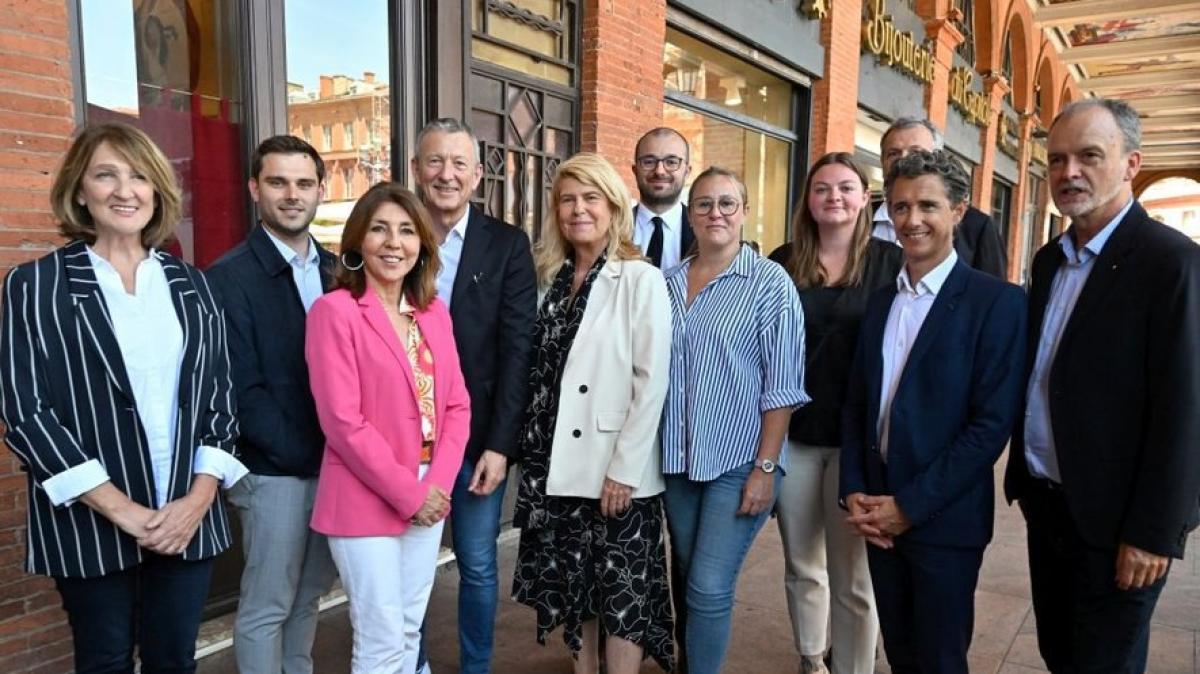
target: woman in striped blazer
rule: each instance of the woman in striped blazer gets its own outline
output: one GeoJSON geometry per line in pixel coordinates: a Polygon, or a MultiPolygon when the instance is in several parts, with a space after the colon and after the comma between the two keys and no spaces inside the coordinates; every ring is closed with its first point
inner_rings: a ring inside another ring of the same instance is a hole
{"type": "Polygon", "coordinates": [[[222,315],[201,272],[157,248],[170,238],[181,215],[181,198],[169,161],[143,132],[124,124],[102,124],[85,129],[72,144],[51,190],[52,208],[69,243],[43,258],[15,267],[5,281],[0,332],[0,414],[6,441],[28,473],[28,570],[54,577],[73,631],[76,672],[132,672],[136,640],[144,673],[194,671],[194,644],[215,556],[230,546],[230,533],[218,486],[229,486],[246,472],[233,455],[237,429],[222,315]]]}

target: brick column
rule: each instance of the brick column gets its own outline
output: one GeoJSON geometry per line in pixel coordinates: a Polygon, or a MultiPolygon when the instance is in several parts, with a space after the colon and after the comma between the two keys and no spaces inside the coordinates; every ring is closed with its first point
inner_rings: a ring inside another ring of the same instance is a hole
{"type": "Polygon", "coordinates": [[[987,214],[991,212],[991,193],[995,159],[999,115],[1002,108],[1002,100],[1010,89],[1010,85],[1003,76],[993,74],[986,77],[983,82],[984,90],[990,101],[990,109],[987,126],[981,130],[981,162],[974,170],[972,189],[972,203],[987,214]]]}
{"type": "Polygon", "coordinates": [[[925,25],[927,38],[929,38],[934,55],[934,80],[926,86],[924,103],[928,118],[939,129],[946,129],[949,103],[948,90],[955,48],[966,39],[950,19],[944,17],[927,21],[925,25]]]}
{"type": "Polygon", "coordinates": [[[606,157],[618,168],[632,190],[635,186],[629,170],[636,140],[646,131],[662,124],[663,79],[662,75],[666,12],[666,0],[643,0],[617,3],[599,0],[586,0],[583,4],[583,18],[580,150],[596,152],[606,157]]]}
{"type": "MultiPolygon", "coordinates": [[[[0,278],[19,263],[39,257],[61,243],[49,210],[49,189],[75,126],[66,2],[13,0],[0,4],[0,78],[0,278]]],[[[72,652],[70,636],[57,592],[48,578],[28,575],[24,571],[26,527],[27,478],[6,446],[0,453],[0,672],[11,673],[36,671],[48,674],[70,671],[72,652]]]]}
{"type": "Polygon", "coordinates": [[[821,21],[821,38],[825,55],[825,71],[822,78],[816,81],[811,89],[812,97],[811,161],[831,151],[853,152],[855,145],[855,131],[857,120],[858,80],[862,24],[863,0],[839,0],[828,4],[828,15],[821,21]]]}

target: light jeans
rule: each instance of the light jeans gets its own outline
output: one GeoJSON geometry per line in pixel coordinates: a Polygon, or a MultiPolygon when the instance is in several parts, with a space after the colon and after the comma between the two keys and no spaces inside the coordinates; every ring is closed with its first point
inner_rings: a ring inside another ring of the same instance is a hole
{"type": "Polygon", "coordinates": [[[838,505],[840,448],[805,445],[789,440],[786,449],[789,470],[780,487],[777,511],[785,558],[785,587],[796,647],[802,655],[821,655],[832,644],[832,671],[836,674],[869,674],[874,671],[879,627],[864,541],[844,522],[849,513],[838,505]]]}
{"type": "MultiPolygon", "coordinates": [[[[691,481],[684,475],[667,475],[663,498],[675,558],[679,569],[687,579],[687,621],[685,645],[689,674],[717,674],[721,671],[730,638],[735,590],[741,567],[757,533],[769,517],[771,507],[754,516],[736,515],[742,499],[742,490],[751,470],[755,470],[753,463],[748,463],[707,482],[691,481]]],[[[776,494],[780,482],[776,473],[776,494]]]]}

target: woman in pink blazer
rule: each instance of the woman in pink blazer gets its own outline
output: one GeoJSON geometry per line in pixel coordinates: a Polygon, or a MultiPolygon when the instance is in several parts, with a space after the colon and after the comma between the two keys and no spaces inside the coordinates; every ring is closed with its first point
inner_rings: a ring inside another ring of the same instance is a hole
{"type": "Polygon", "coordinates": [[[413,193],[396,183],[374,185],[355,205],[343,230],[337,290],[320,298],[308,314],[306,352],[312,388],[326,443],[312,519],[313,529],[326,535],[349,600],[353,639],[352,672],[412,674],[415,670],[422,621],[431,591],[443,524],[450,508],[449,495],[461,464],[469,429],[469,400],[460,368],[448,310],[435,296],[439,263],[429,215],[413,193]]]}

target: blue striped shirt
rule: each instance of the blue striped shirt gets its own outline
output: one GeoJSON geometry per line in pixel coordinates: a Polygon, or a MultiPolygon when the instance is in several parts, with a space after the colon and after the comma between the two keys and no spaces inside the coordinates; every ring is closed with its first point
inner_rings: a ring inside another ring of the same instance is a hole
{"type": "Polygon", "coordinates": [[[743,245],[733,263],[700,291],[689,308],[686,304],[689,259],[665,275],[672,308],[672,332],[670,384],[664,412],[662,433],[664,474],[686,473],[690,480],[709,481],[756,458],[760,438],[762,413],[773,409],[798,407],[810,401],[804,390],[804,318],[796,288],[784,268],[743,245]]]}

